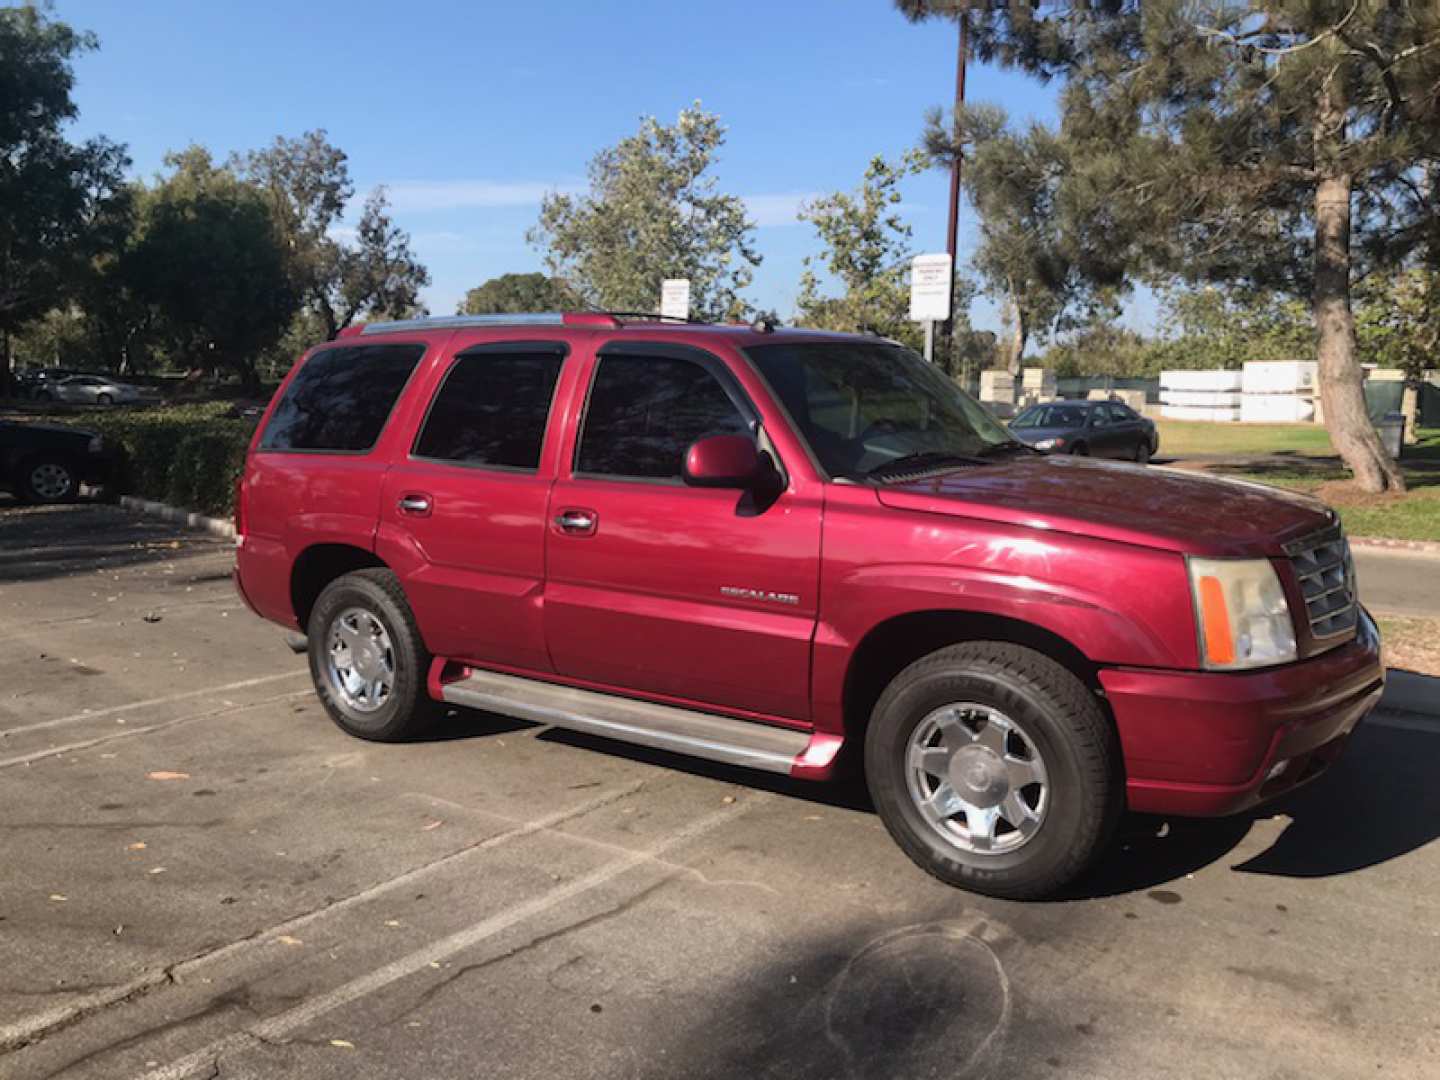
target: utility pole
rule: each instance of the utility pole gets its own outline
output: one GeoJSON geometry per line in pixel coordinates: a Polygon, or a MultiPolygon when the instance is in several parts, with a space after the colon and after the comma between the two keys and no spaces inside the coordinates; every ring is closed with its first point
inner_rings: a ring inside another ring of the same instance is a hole
{"type": "MultiPolygon", "coordinates": [[[[961,198],[962,162],[961,148],[957,145],[951,168],[949,215],[947,233],[947,252],[951,257],[951,294],[953,298],[955,277],[958,266],[958,217],[961,198]]],[[[967,60],[968,54],[968,19],[963,11],[957,16],[958,30],[958,41],[955,100],[955,113],[957,117],[964,103],[967,60]]],[[[944,337],[952,357],[954,353],[954,312],[950,320],[944,326],[944,337]]],[[[962,371],[963,384],[968,387],[968,358],[962,371]]]]}

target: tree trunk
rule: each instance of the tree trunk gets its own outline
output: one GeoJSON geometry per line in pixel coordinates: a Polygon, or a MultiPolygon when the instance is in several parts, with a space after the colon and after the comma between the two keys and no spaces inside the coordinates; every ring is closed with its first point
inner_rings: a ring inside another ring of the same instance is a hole
{"type": "Polygon", "coordinates": [[[1370,493],[1405,490],[1405,483],[1398,465],[1386,453],[1369,418],[1363,391],[1363,375],[1357,356],[1355,327],[1351,301],[1351,246],[1353,178],[1340,161],[1345,131],[1343,109],[1331,78],[1320,94],[1314,128],[1317,161],[1321,174],[1316,186],[1313,312],[1317,331],[1317,363],[1323,412],[1332,443],[1362,489],[1370,493]]]}
{"type": "Polygon", "coordinates": [[[1006,369],[1017,379],[1021,377],[1023,355],[1028,337],[1028,331],[1023,310],[1012,287],[1007,297],[1007,320],[1010,341],[1005,346],[1006,369]]]}

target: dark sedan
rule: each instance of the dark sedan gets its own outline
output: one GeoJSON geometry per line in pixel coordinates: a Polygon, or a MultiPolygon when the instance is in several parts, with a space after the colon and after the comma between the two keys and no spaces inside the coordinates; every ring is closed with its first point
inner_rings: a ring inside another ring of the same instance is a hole
{"type": "Polygon", "coordinates": [[[82,482],[100,482],[105,478],[107,457],[101,437],[93,432],[47,424],[0,422],[0,490],[9,490],[27,502],[44,503],[64,502],[77,496],[82,482]]]}
{"type": "Polygon", "coordinates": [[[1155,424],[1119,401],[1057,401],[1032,406],[1019,413],[1009,425],[1016,438],[1042,451],[1123,459],[1145,463],[1158,451],[1159,437],[1155,424]]]}

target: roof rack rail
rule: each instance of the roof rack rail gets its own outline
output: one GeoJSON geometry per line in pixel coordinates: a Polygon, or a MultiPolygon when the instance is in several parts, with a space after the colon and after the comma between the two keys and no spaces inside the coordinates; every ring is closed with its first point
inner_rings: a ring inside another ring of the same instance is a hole
{"type": "Polygon", "coordinates": [[[508,325],[531,326],[547,326],[564,325],[564,314],[557,312],[540,313],[498,313],[446,316],[431,316],[402,320],[366,324],[360,332],[364,335],[508,325]]]}

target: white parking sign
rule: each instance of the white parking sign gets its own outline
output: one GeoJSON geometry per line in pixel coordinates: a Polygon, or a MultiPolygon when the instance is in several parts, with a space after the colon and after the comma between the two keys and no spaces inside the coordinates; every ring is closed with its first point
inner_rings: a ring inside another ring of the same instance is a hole
{"type": "Polygon", "coordinates": [[[663,317],[685,320],[689,318],[691,283],[689,279],[664,279],[662,283],[660,312],[663,317]]]}
{"type": "Polygon", "coordinates": [[[942,322],[948,320],[951,314],[952,272],[952,259],[950,255],[942,253],[918,255],[912,261],[911,279],[910,320],[924,322],[942,322]]]}

